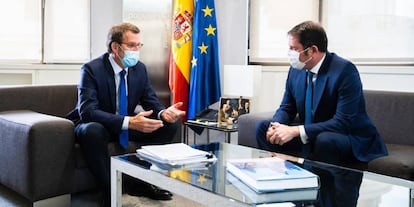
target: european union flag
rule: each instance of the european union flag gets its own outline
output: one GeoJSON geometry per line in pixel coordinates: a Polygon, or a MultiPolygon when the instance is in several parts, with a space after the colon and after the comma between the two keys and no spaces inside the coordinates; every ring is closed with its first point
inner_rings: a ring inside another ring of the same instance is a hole
{"type": "Polygon", "coordinates": [[[217,27],[215,13],[214,0],[196,0],[193,29],[192,54],[191,67],[189,100],[188,115],[188,119],[194,119],[196,114],[219,100],[221,95],[220,82],[220,74],[218,52],[217,27]]]}

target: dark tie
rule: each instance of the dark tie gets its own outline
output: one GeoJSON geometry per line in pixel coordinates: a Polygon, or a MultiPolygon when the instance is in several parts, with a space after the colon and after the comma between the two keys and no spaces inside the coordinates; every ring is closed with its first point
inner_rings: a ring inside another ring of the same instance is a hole
{"type": "Polygon", "coordinates": [[[307,71],[307,85],[305,103],[305,124],[309,124],[312,123],[312,106],[313,88],[313,80],[312,82],[313,73],[309,71],[307,71]]]}
{"type": "MultiPolygon", "coordinates": [[[[307,71],[307,84],[305,102],[305,125],[308,124],[312,123],[312,111],[313,83],[312,76],[313,78],[313,73],[309,71],[307,71]]],[[[304,144],[302,147],[302,153],[304,158],[306,158],[308,157],[310,152],[310,148],[309,144],[304,144]]]]}
{"type": "MultiPolygon", "coordinates": [[[[127,110],[128,104],[126,91],[125,76],[126,72],[127,71],[123,70],[120,73],[119,93],[118,91],[119,98],[119,114],[124,116],[128,115],[127,110]]],[[[124,148],[126,148],[128,145],[128,130],[122,130],[119,139],[120,137],[120,145],[124,148]]]]}

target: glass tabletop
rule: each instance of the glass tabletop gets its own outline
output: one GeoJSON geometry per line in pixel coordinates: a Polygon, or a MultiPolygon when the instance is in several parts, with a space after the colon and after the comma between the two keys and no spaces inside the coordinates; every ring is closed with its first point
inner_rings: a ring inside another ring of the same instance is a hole
{"type": "Polygon", "coordinates": [[[222,123],[214,122],[206,122],[189,120],[183,124],[190,127],[195,127],[206,128],[220,131],[229,132],[234,132],[238,131],[238,125],[237,123],[231,124],[222,123]]]}
{"type": "MultiPolygon", "coordinates": [[[[276,203],[287,202],[295,206],[338,206],[335,204],[327,204],[324,198],[329,196],[340,195],[342,202],[345,206],[356,205],[358,198],[377,196],[372,192],[360,191],[360,181],[364,179],[370,179],[383,185],[388,185],[392,186],[394,181],[385,182],[384,176],[375,174],[369,178],[365,178],[365,172],[308,160],[304,160],[302,164],[291,162],[318,175],[320,184],[318,188],[306,189],[287,190],[270,193],[256,193],[244,185],[230,173],[227,170],[226,164],[228,159],[256,158],[263,157],[270,157],[272,154],[266,151],[243,146],[226,143],[210,143],[208,144],[195,145],[192,147],[213,153],[218,158],[215,163],[192,167],[187,169],[169,169],[140,159],[136,154],[132,154],[119,156],[119,158],[133,163],[138,166],[156,172],[160,173],[172,179],[176,179],[189,185],[195,186],[204,190],[253,206],[266,203],[276,203]],[[349,181],[343,187],[343,192],[334,192],[335,177],[342,176],[349,181]]],[[[412,195],[412,182],[403,180],[402,185],[409,190],[404,191],[407,195],[402,196],[408,202],[406,206],[412,206],[410,199],[412,195]]]]}

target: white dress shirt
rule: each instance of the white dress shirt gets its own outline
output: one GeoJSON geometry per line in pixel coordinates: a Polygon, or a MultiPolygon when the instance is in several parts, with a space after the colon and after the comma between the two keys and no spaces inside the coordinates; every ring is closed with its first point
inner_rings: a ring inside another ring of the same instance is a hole
{"type": "MultiPolygon", "coordinates": [[[[321,66],[323,61],[324,61],[326,54],[324,54],[324,55],[320,61],[310,70],[313,74],[312,81],[313,87],[317,78],[318,72],[321,66]]],[[[300,136],[302,143],[307,144],[309,142],[309,138],[306,133],[305,129],[303,125],[299,125],[298,127],[299,127],[300,136]]]]}

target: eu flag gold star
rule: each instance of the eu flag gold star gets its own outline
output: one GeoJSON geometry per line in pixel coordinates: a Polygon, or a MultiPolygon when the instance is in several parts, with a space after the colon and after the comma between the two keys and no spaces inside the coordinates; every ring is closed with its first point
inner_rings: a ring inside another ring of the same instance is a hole
{"type": "Polygon", "coordinates": [[[202,45],[197,47],[200,49],[200,53],[203,54],[203,53],[207,54],[207,50],[208,46],[204,45],[204,42],[202,42],[202,45]]]}
{"type": "Polygon", "coordinates": [[[192,67],[198,66],[197,65],[197,59],[193,56],[192,60],[191,61],[192,67]]]}
{"type": "Polygon", "coordinates": [[[204,184],[202,183],[206,182],[205,174],[200,174],[198,177],[197,182],[201,184],[204,184]]]}
{"type": "Polygon", "coordinates": [[[212,14],[211,14],[214,9],[210,9],[208,6],[208,4],[205,9],[202,9],[202,10],[204,13],[204,17],[208,16],[212,17],[212,14]]]}
{"type": "Polygon", "coordinates": [[[211,24],[210,24],[208,28],[205,28],[205,29],[207,32],[207,36],[210,35],[215,35],[215,32],[216,28],[213,28],[211,24]]]}

